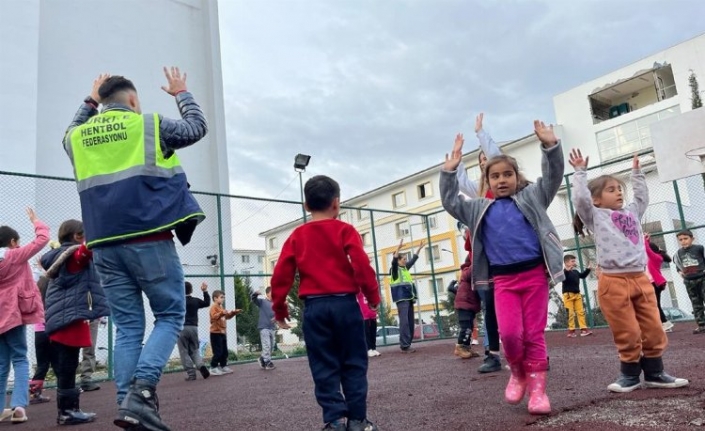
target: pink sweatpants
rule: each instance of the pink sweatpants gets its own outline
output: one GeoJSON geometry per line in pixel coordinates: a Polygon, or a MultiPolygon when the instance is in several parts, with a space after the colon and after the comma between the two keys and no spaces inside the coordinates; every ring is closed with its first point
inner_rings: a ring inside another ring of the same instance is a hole
{"type": "Polygon", "coordinates": [[[549,285],[544,265],[540,265],[532,269],[518,274],[494,276],[495,296],[495,305],[499,331],[507,361],[511,365],[523,366],[526,371],[545,371],[547,366],[547,352],[544,333],[547,322],[547,318],[549,294],[549,285]]]}

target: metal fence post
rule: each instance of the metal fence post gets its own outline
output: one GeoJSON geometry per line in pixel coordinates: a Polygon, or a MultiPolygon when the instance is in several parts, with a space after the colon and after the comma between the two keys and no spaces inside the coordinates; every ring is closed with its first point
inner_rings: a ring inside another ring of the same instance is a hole
{"type": "MultiPolygon", "coordinates": [[[[372,238],[372,242],[374,253],[374,258],[375,270],[377,278],[378,284],[378,288],[380,295],[381,302],[383,297],[382,292],[382,283],[380,283],[379,263],[377,246],[376,239],[374,219],[374,211],[370,210],[370,229],[372,238]]],[[[383,344],[387,344],[386,336],[386,332],[384,322],[382,322],[382,327],[383,329],[382,334],[383,340],[383,344]]],[[[385,304],[385,310],[381,311],[386,311],[386,307],[389,307],[389,304],[385,304]]]]}
{"type": "MultiPolygon", "coordinates": [[[[426,231],[427,241],[429,249],[430,259],[430,265],[431,271],[432,283],[434,287],[434,302],[436,321],[438,328],[439,334],[443,333],[442,321],[440,317],[438,294],[438,288],[436,279],[434,262],[433,255],[429,220],[428,219],[429,215],[423,215],[426,227],[426,231]]],[[[423,324],[420,331],[423,332],[423,324]]]]}
{"type": "MultiPolygon", "coordinates": [[[[590,297],[586,279],[582,279],[583,290],[584,292],[584,297],[586,301],[587,315],[588,325],[593,328],[594,322],[590,297]]],[[[570,174],[564,176],[566,185],[567,198],[568,200],[571,218],[575,216],[575,213],[572,201],[572,197],[570,181],[570,174]]],[[[574,239],[576,246],[576,253],[579,265],[582,269],[584,267],[581,250],[582,249],[578,234],[574,232],[574,239]]]]}
{"type": "Polygon", "coordinates": [[[683,210],[683,207],[679,191],[679,188],[676,180],[672,182],[673,185],[676,202],[679,213],[680,223],[681,223],[680,230],[685,229],[687,228],[683,210]]]}

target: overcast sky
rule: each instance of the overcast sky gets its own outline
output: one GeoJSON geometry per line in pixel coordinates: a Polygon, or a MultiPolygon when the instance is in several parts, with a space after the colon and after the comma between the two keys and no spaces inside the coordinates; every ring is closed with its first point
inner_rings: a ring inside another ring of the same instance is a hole
{"type": "Polygon", "coordinates": [[[439,162],[452,143],[455,133],[465,132],[467,150],[477,146],[472,130],[476,112],[485,111],[485,127],[497,141],[518,138],[531,132],[534,117],[554,122],[552,96],[680,42],[705,32],[705,3],[701,0],[580,0],[484,1],[455,0],[228,0],[219,2],[221,44],[232,194],[299,200],[299,186],[293,170],[293,157],[300,152],[313,155],[304,179],[315,174],[328,174],[340,182],[344,200],[439,162]]]}

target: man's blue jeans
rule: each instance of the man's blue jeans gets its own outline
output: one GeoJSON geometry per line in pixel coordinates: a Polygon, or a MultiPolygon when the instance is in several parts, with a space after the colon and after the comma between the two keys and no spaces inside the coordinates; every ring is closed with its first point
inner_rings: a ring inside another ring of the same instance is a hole
{"type": "Polygon", "coordinates": [[[184,322],[185,311],[184,276],[182,267],[172,239],[148,242],[131,243],[95,248],[94,261],[110,306],[113,320],[117,329],[114,351],[114,372],[117,389],[117,401],[119,405],[126,396],[132,378],[146,380],[156,385],[159,381],[164,367],[173,351],[184,322]],[[147,297],[155,322],[151,333],[143,346],[146,319],[142,293],[147,297]]]}
{"type": "Polygon", "coordinates": [[[29,362],[27,356],[26,325],[21,325],[7,331],[0,335],[0,395],[2,398],[2,406],[0,406],[0,410],[4,409],[7,385],[11,364],[14,370],[14,387],[12,394],[10,405],[11,408],[20,407],[26,408],[28,404],[29,388],[29,362]]]}

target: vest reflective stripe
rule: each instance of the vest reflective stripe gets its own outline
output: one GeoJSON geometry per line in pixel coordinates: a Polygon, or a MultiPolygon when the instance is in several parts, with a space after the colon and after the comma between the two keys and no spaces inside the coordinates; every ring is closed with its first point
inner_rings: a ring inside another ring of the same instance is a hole
{"type": "Polygon", "coordinates": [[[398,278],[396,279],[392,278],[390,285],[392,286],[404,284],[413,284],[413,279],[409,271],[406,267],[399,266],[397,273],[398,278]]]}
{"type": "Polygon", "coordinates": [[[91,118],[88,122],[72,130],[68,154],[73,164],[79,193],[96,186],[111,184],[129,178],[141,175],[168,178],[184,172],[176,153],[167,159],[163,157],[159,136],[158,114],[142,115],[127,111],[109,111],[91,118]]]}
{"type": "Polygon", "coordinates": [[[96,245],[122,240],[126,240],[166,231],[187,220],[195,217],[199,219],[199,222],[206,218],[204,212],[196,212],[183,218],[153,229],[136,232],[129,234],[118,235],[110,237],[97,239],[92,241],[86,241],[86,247],[90,248],[96,245]]]}

